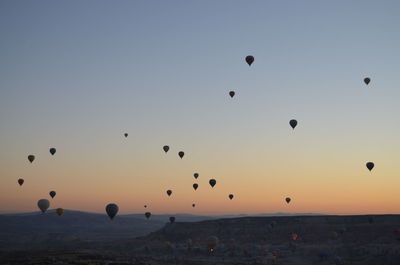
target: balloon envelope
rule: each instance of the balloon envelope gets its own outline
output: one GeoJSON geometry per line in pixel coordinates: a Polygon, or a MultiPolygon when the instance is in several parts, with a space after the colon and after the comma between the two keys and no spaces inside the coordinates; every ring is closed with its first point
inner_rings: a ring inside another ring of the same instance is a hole
{"type": "Polygon", "coordinates": [[[172,190],[167,190],[166,192],[168,196],[171,196],[172,192],[172,190]]]}
{"type": "Polygon", "coordinates": [[[245,60],[250,67],[251,65],[254,61],[254,57],[250,55],[249,55],[247,56],[246,56],[245,60]]]}
{"type": "Polygon", "coordinates": [[[29,162],[31,163],[35,160],[35,156],[33,155],[29,155],[28,158],[29,162]]]}
{"type": "Polygon", "coordinates": [[[42,213],[46,212],[46,211],[50,206],[50,202],[46,199],[40,199],[37,203],[37,204],[39,208],[42,212],[42,213]]]}
{"type": "Polygon", "coordinates": [[[216,236],[210,236],[207,240],[207,245],[208,249],[212,251],[213,250],[214,250],[217,245],[219,240],[218,239],[216,236]]]}
{"type": "Polygon", "coordinates": [[[184,154],[183,150],[182,152],[181,150],[178,154],[181,159],[183,158],[184,154]]]}
{"type": "Polygon", "coordinates": [[[194,177],[196,180],[199,176],[199,173],[194,173],[194,177]]]}
{"type": "Polygon", "coordinates": [[[235,92],[234,91],[230,91],[229,94],[232,99],[235,95],[235,92]]]}
{"type": "Polygon", "coordinates": [[[174,223],[175,221],[175,217],[169,217],[170,223],[174,223]]]}
{"type": "Polygon", "coordinates": [[[56,195],[56,192],[54,191],[50,191],[49,194],[53,199],[56,195]]]}
{"type": "Polygon", "coordinates": [[[290,203],[291,199],[292,198],[287,197],[286,199],[285,197],[285,201],[288,203],[290,203]]]}
{"type": "Polygon", "coordinates": [[[18,178],[18,183],[21,187],[23,185],[24,181],[25,180],[21,178],[19,180],[18,178]]]}
{"type": "Polygon", "coordinates": [[[163,145],[163,149],[166,154],[169,150],[169,146],[165,145],[164,147],[163,145]]]}
{"type": "Polygon", "coordinates": [[[124,136],[127,137],[128,137],[128,133],[124,133],[124,136]]]}
{"type": "Polygon", "coordinates": [[[370,172],[374,167],[374,163],[372,162],[368,162],[367,161],[366,166],[370,172]]]}
{"type": "Polygon", "coordinates": [[[209,183],[211,186],[212,187],[214,187],[216,184],[216,180],[215,179],[211,179],[210,178],[209,183]]]}
{"type": "Polygon", "coordinates": [[[229,194],[229,199],[232,200],[234,196],[233,194],[229,194]]]}
{"type": "Polygon", "coordinates": [[[146,212],[145,215],[145,216],[148,220],[151,216],[151,213],[150,212],[146,212]]]}
{"type": "Polygon", "coordinates": [[[192,204],[193,209],[196,205],[197,204],[192,204]]]}
{"type": "Polygon", "coordinates": [[[116,204],[112,203],[111,203],[107,205],[105,209],[107,213],[111,220],[116,216],[119,210],[119,208],[116,204]]]}
{"type": "Polygon", "coordinates": [[[195,182],[193,185],[194,190],[197,190],[198,186],[197,182],[196,184],[195,182]]]}
{"type": "Polygon", "coordinates": [[[368,77],[365,77],[367,78],[364,78],[364,82],[367,86],[370,82],[372,80],[368,77]]]}
{"type": "Polygon", "coordinates": [[[61,208],[57,208],[56,210],[56,214],[59,216],[61,216],[64,212],[65,211],[61,208]]]}
{"type": "Polygon", "coordinates": [[[297,120],[293,119],[292,120],[291,119],[289,123],[290,125],[293,129],[297,126],[297,120]]]}
{"type": "Polygon", "coordinates": [[[50,150],[49,150],[52,156],[53,155],[56,153],[56,149],[54,148],[50,148],[50,150]]]}

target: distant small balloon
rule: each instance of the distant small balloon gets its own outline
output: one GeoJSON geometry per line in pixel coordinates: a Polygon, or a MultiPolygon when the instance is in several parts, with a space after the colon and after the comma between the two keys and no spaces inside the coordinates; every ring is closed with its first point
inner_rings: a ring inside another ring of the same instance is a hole
{"type": "Polygon", "coordinates": [[[129,137],[128,136],[128,133],[124,133],[125,138],[129,137]]]}
{"type": "Polygon", "coordinates": [[[293,130],[297,125],[297,120],[293,119],[292,120],[291,119],[289,123],[293,130]]]}
{"type": "Polygon", "coordinates": [[[248,65],[251,66],[251,65],[254,61],[254,57],[250,55],[247,55],[245,59],[248,65]]]}
{"type": "Polygon", "coordinates": [[[169,150],[170,149],[168,145],[164,145],[166,146],[163,146],[163,149],[166,154],[169,150]]]}
{"type": "Polygon", "coordinates": [[[198,186],[197,182],[196,184],[195,182],[193,185],[194,190],[197,190],[198,186]]]}
{"type": "Polygon", "coordinates": [[[184,152],[182,151],[181,150],[178,154],[181,159],[184,157],[184,152]]]}
{"type": "Polygon", "coordinates": [[[39,208],[42,212],[43,213],[45,213],[48,208],[50,207],[50,202],[46,199],[40,199],[37,203],[37,204],[39,208]]]}
{"type": "Polygon", "coordinates": [[[52,198],[54,198],[56,196],[56,192],[54,191],[50,191],[49,194],[51,197],[52,198]]]}
{"type": "Polygon", "coordinates": [[[56,148],[50,148],[49,151],[51,154],[52,155],[54,155],[56,152],[56,148]]]}
{"type": "Polygon", "coordinates": [[[56,210],[56,214],[59,216],[61,216],[64,212],[65,211],[61,208],[57,208],[56,210]]]}
{"type": "Polygon", "coordinates": [[[173,217],[169,217],[170,223],[174,223],[175,221],[175,217],[171,216],[173,217]]]}
{"type": "Polygon", "coordinates": [[[145,216],[148,220],[151,216],[151,213],[150,212],[146,212],[145,215],[145,216]]]}
{"type": "Polygon", "coordinates": [[[370,82],[372,80],[368,77],[365,77],[367,78],[364,78],[364,82],[367,86],[370,82]]]}
{"type": "Polygon", "coordinates": [[[107,205],[105,209],[106,211],[106,212],[111,220],[116,216],[119,210],[119,207],[115,204],[113,203],[111,203],[107,205]]]}
{"type": "Polygon", "coordinates": [[[194,173],[194,177],[196,180],[199,176],[199,173],[194,173]]]}
{"type": "Polygon", "coordinates": [[[21,178],[19,180],[18,178],[18,183],[21,187],[23,185],[24,181],[25,180],[21,178]]]}
{"type": "Polygon", "coordinates": [[[28,158],[29,162],[31,163],[35,160],[35,156],[33,155],[29,155],[28,158]]]}
{"type": "Polygon", "coordinates": [[[172,192],[172,190],[167,190],[166,192],[168,196],[171,196],[172,192]]]}
{"type": "Polygon", "coordinates": [[[147,208],[147,205],[144,205],[144,208],[147,208]]]}
{"type": "Polygon", "coordinates": [[[233,194],[229,194],[229,196],[228,196],[231,201],[234,197],[234,195],[233,194]]]}
{"type": "Polygon", "coordinates": [[[367,161],[366,166],[370,172],[374,167],[374,163],[372,162],[368,162],[367,161]]]}
{"type": "Polygon", "coordinates": [[[235,95],[235,92],[234,91],[230,91],[229,94],[232,99],[235,95]]]}
{"type": "Polygon", "coordinates": [[[287,203],[290,203],[291,199],[292,198],[286,197],[285,200],[287,203]]]}
{"type": "Polygon", "coordinates": [[[214,187],[216,184],[216,180],[215,179],[211,179],[210,178],[209,183],[211,186],[212,187],[214,187]]]}
{"type": "Polygon", "coordinates": [[[193,209],[196,205],[197,204],[192,204],[193,209]]]}

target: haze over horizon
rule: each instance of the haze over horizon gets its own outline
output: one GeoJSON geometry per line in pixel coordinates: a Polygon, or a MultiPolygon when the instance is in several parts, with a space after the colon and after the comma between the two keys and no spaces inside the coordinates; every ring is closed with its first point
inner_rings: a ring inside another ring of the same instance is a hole
{"type": "Polygon", "coordinates": [[[399,214],[400,160],[399,85],[400,53],[399,15],[400,1],[337,1],[333,2],[305,1],[236,1],[167,1],[7,1],[0,1],[0,136],[0,213],[37,211],[37,201],[42,198],[50,199],[52,209],[59,207],[83,211],[104,213],[105,204],[118,203],[121,214],[151,212],[155,214],[182,213],[205,215],[276,213],[365,214],[399,214]],[[256,58],[250,68],[244,59],[249,54],[256,58]],[[364,165],[370,160],[376,164],[371,173],[364,165]],[[289,119],[297,119],[298,125],[294,131],[289,125],[289,119]],[[218,184],[212,189],[207,182],[213,177],[218,184]],[[54,157],[48,152],[51,146],[58,149],[54,157]],[[58,193],[53,200],[48,195],[50,189],[58,193]],[[32,164],[26,157],[31,154],[37,157],[32,164]],[[22,187],[17,184],[18,177],[26,180],[22,187]],[[365,77],[372,78],[369,86],[363,83],[365,77]],[[178,157],[178,151],[186,152],[183,160],[178,157]],[[165,145],[171,146],[167,154],[161,149],[165,145]],[[164,192],[169,189],[174,191],[170,198],[164,192]],[[237,94],[232,99],[227,93],[232,90],[237,94]],[[201,175],[196,181],[192,176],[196,171],[201,175]],[[284,201],[285,197],[293,198],[289,205],[284,201]],[[200,184],[196,192],[192,187],[193,183],[200,184]],[[232,201],[227,198],[230,193],[236,195],[232,201]]]}

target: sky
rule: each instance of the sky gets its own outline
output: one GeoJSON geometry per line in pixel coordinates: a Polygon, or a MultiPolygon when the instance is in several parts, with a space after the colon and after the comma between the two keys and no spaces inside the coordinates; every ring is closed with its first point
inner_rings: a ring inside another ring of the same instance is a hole
{"type": "Polygon", "coordinates": [[[400,213],[400,103],[399,75],[400,67],[400,1],[227,1],[160,1],[22,1],[2,0],[0,7],[0,213],[38,211],[36,203],[52,190],[58,192],[50,207],[103,213],[106,203],[117,203],[122,214],[144,212],[144,204],[151,213],[246,214],[285,212],[294,213],[357,214],[400,213]],[[244,60],[248,54],[256,58],[250,68],[244,60]],[[364,164],[370,160],[376,164],[371,173],[364,164]],[[297,119],[298,125],[293,131],[289,124],[289,119],[297,119]],[[207,182],[213,177],[218,181],[213,189],[207,182]],[[37,157],[31,165],[27,158],[30,153],[37,157]],[[58,149],[53,157],[49,152],[50,146],[58,149]],[[171,147],[167,154],[161,149],[165,144],[171,147]],[[16,183],[19,177],[26,181],[21,187],[16,183]],[[367,86],[362,80],[368,76],[372,82],[367,86]],[[186,152],[183,160],[178,157],[178,151],[186,152]],[[166,189],[174,190],[171,198],[166,195],[166,189]],[[196,171],[201,175],[196,181],[192,176],[196,171]],[[230,90],[237,92],[233,99],[228,94],[230,90]],[[232,201],[227,198],[230,192],[236,196],[232,201]],[[200,185],[196,192],[192,187],[194,182],[200,185]],[[293,198],[289,205],[284,201],[285,197],[293,198]]]}

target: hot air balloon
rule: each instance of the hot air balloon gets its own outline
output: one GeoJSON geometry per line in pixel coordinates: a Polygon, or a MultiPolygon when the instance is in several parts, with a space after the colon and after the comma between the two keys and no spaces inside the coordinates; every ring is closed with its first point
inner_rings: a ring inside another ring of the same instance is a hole
{"type": "Polygon", "coordinates": [[[129,137],[128,136],[128,133],[124,133],[125,138],[129,137]]]}
{"type": "Polygon", "coordinates": [[[181,159],[183,158],[184,154],[183,150],[182,152],[181,150],[178,154],[181,159]]]}
{"type": "Polygon", "coordinates": [[[146,212],[145,215],[145,216],[148,220],[151,216],[151,213],[150,212],[146,212]]]}
{"type": "Polygon", "coordinates": [[[294,241],[298,240],[298,235],[296,233],[292,233],[291,235],[291,239],[294,241]]]}
{"type": "Polygon", "coordinates": [[[292,198],[286,197],[285,200],[287,203],[290,203],[291,199],[292,198]]]}
{"type": "Polygon", "coordinates": [[[163,149],[166,154],[169,150],[169,147],[170,146],[167,145],[163,146],[163,149]]]}
{"type": "Polygon", "coordinates": [[[18,183],[21,187],[23,185],[24,181],[25,180],[21,178],[19,180],[18,178],[18,183]]]}
{"type": "Polygon", "coordinates": [[[54,198],[56,196],[56,192],[54,191],[50,191],[49,194],[51,197],[52,198],[54,198]]]}
{"type": "Polygon", "coordinates": [[[196,180],[199,176],[199,173],[194,173],[194,177],[196,180]]]}
{"type": "Polygon", "coordinates": [[[144,205],[144,208],[147,208],[147,205],[144,205]]]}
{"type": "Polygon", "coordinates": [[[197,205],[193,203],[192,206],[193,208],[197,205]]]}
{"type": "Polygon", "coordinates": [[[232,200],[234,196],[233,194],[229,194],[229,196],[228,196],[230,200],[232,200]]]}
{"type": "Polygon", "coordinates": [[[174,223],[175,221],[175,217],[171,216],[173,217],[169,217],[170,223],[174,223]]]}
{"type": "Polygon", "coordinates": [[[56,210],[56,214],[59,216],[61,216],[64,212],[65,211],[61,208],[57,208],[56,210]]]}
{"type": "Polygon", "coordinates": [[[197,190],[198,186],[197,182],[196,184],[195,182],[193,185],[194,190],[197,190]]]}
{"type": "Polygon", "coordinates": [[[35,156],[33,155],[29,155],[28,158],[29,162],[31,163],[35,160],[35,156]]]}
{"type": "Polygon", "coordinates": [[[368,77],[365,77],[367,78],[364,78],[364,82],[367,86],[370,82],[372,80],[368,77]]]}
{"type": "Polygon", "coordinates": [[[366,166],[370,172],[374,167],[374,163],[372,162],[368,162],[367,161],[366,166]]]}
{"type": "Polygon", "coordinates": [[[107,213],[111,220],[116,216],[119,210],[119,208],[116,204],[112,203],[111,203],[107,205],[105,209],[107,213]]]}
{"type": "Polygon", "coordinates": [[[230,91],[229,94],[232,99],[235,95],[235,92],[234,91],[230,91]]]}
{"type": "Polygon", "coordinates": [[[168,196],[171,196],[172,192],[172,190],[167,190],[166,192],[168,196]]]}
{"type": "Polygon", "coordinates": [[[291,119],[289,123],[293,130],[297,125],[297,120],[293,119],[292,120],[291,119]]]}
{"type": "Polygon", "coordinates": [[[250,67],[251,65],[254,61],[254,57],[250,55],[249,55],[247,56],[246,56],[245,60],[250,67]]]}
{"type": "Polygon", "coordinates": [[[49,151],[51,154],[52,155],[54,155],[56,152],[56,148],[50,148],[49,151]]]}
{"type": "Polygon", "coordinates": [[[50,207],[50,202],[46,199],[40,199],[37,203],[37,204],[39,208],[42,212],[43,213],[45,213],[48,208],[50,207]]]}
{"type": "Polygon", "coordinates": [[[212,187],[214,187],[216,184],[216,180],[215,179],[211,179],[210,178],[209,183],[211,186],[212,187]]]}
{"type": "Polygon", "coordinates": [[[219,240],[218,239],[216,236],[210,236],[207,240],[207,246],[209,250],[209,251],[213,252],[217,245],[219,240]]]}

